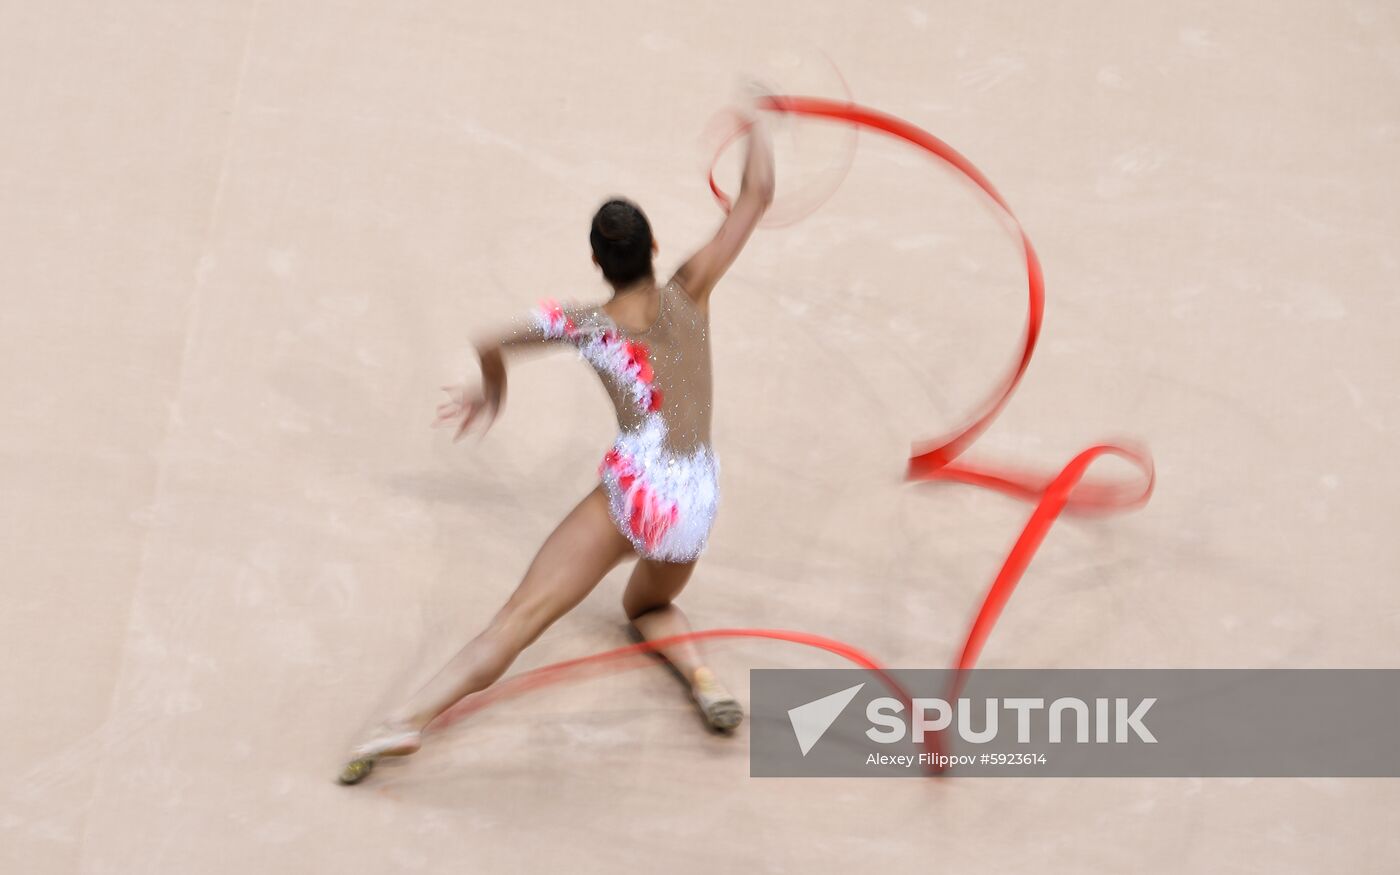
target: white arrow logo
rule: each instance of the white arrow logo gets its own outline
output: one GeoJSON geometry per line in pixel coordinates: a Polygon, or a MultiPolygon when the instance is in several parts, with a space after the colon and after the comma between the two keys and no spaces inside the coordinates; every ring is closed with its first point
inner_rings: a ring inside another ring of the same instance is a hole
{"type": "Polygon", "coordinates": [[[857,685],[791,709],[787,712],[801,751],[804,757],[837,719],[864,684],[857,685]]]}

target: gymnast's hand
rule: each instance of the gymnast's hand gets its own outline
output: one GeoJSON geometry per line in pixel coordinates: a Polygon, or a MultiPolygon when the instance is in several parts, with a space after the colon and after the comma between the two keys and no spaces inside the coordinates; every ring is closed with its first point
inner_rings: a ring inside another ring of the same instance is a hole
{"type": "Polygon", "coordinates": [[[474,422],[479,420],[484,423],[482,434],[489,428],[495,418],[499,409],[499,399],[495,400],[482,390],[464,384],[443,386],[442,389],[449,395],[449,400],[437,406],[437,417],[432,427],[437,428],[456,426],[453,442],[458,441],[465,435],[474,422]]]}
{"type": "Polygon", "coordinates": [[[776,95],[776,89],[768,83],[756,78],[748,78],[741,81],[739,88],[739,96],[735,108],[741,119],[750,123],[759,122],[764,118],[760,110],[776,95]]]}

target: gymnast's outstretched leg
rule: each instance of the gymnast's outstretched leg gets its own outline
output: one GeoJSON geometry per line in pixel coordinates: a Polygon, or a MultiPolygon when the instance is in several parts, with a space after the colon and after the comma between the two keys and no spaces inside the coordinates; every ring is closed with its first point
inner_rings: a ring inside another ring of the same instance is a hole
{"type": "Polygon", "coordinates": [[[484,630],[467,644],[420,691],[389,714],[364,743],[356,747],[340,778],[343,783],[355,783],[367,776],[377,757],[409,755],[419,749],[422,730],[436,717],[464,696],[485,688],[501,677],[524,648],[537,639],[551,624],[581,602],[613,567],[634,551],[631,545],[618,531],[609,516],[607,499],[600,485],[587,495],[565,518],[545,541],[516,590],[484,630]]]}
{"type": "MultiPolygon", "coordinates": [[[[691,628],[685,614],[674,602],[692,575],[697,562],[673,563],[643,558],[637,562],[623,597],[623,607],[634,628],[643,639],[653,641],[691,633],[691,628]]],[[[729,732],[743,720],[742,706],[719,682],[712,671],[706,666],[695,642],[688,640],[661,648],[660,651],[686,682],[707,724],[716,731],[729,732]]]]}

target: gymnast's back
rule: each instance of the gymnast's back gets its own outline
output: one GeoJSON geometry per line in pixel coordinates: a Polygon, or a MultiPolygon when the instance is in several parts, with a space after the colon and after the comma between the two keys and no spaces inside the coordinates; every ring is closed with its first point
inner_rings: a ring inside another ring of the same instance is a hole
{"type": "Polygon", "coordinates": [[[645,328],[626,327],[610,314],[607,305],[569,306],[548,299],[540,302],[531,313],[530,323],[512,336],[512,343],[565,342],[573,345],[598,374],[614,406],[619,430],[626,433],[651,432],[669,452],[688,453],[711,444],[712,373],[707,314],[675,278],[657,289],[656,316],[645,328]]]}

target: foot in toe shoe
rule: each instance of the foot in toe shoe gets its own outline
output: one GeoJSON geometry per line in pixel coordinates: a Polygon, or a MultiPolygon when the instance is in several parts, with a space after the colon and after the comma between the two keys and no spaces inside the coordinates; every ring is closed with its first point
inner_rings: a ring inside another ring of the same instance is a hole
{"type": "Polygon", "coordinates": [[[698,706],[708,726],[715,731],[728,733],[742,722],[744,715],[742,707],[735,697],[726,690],[708,669],[703,668],[696,671],[692,691],[698,706]]]}

